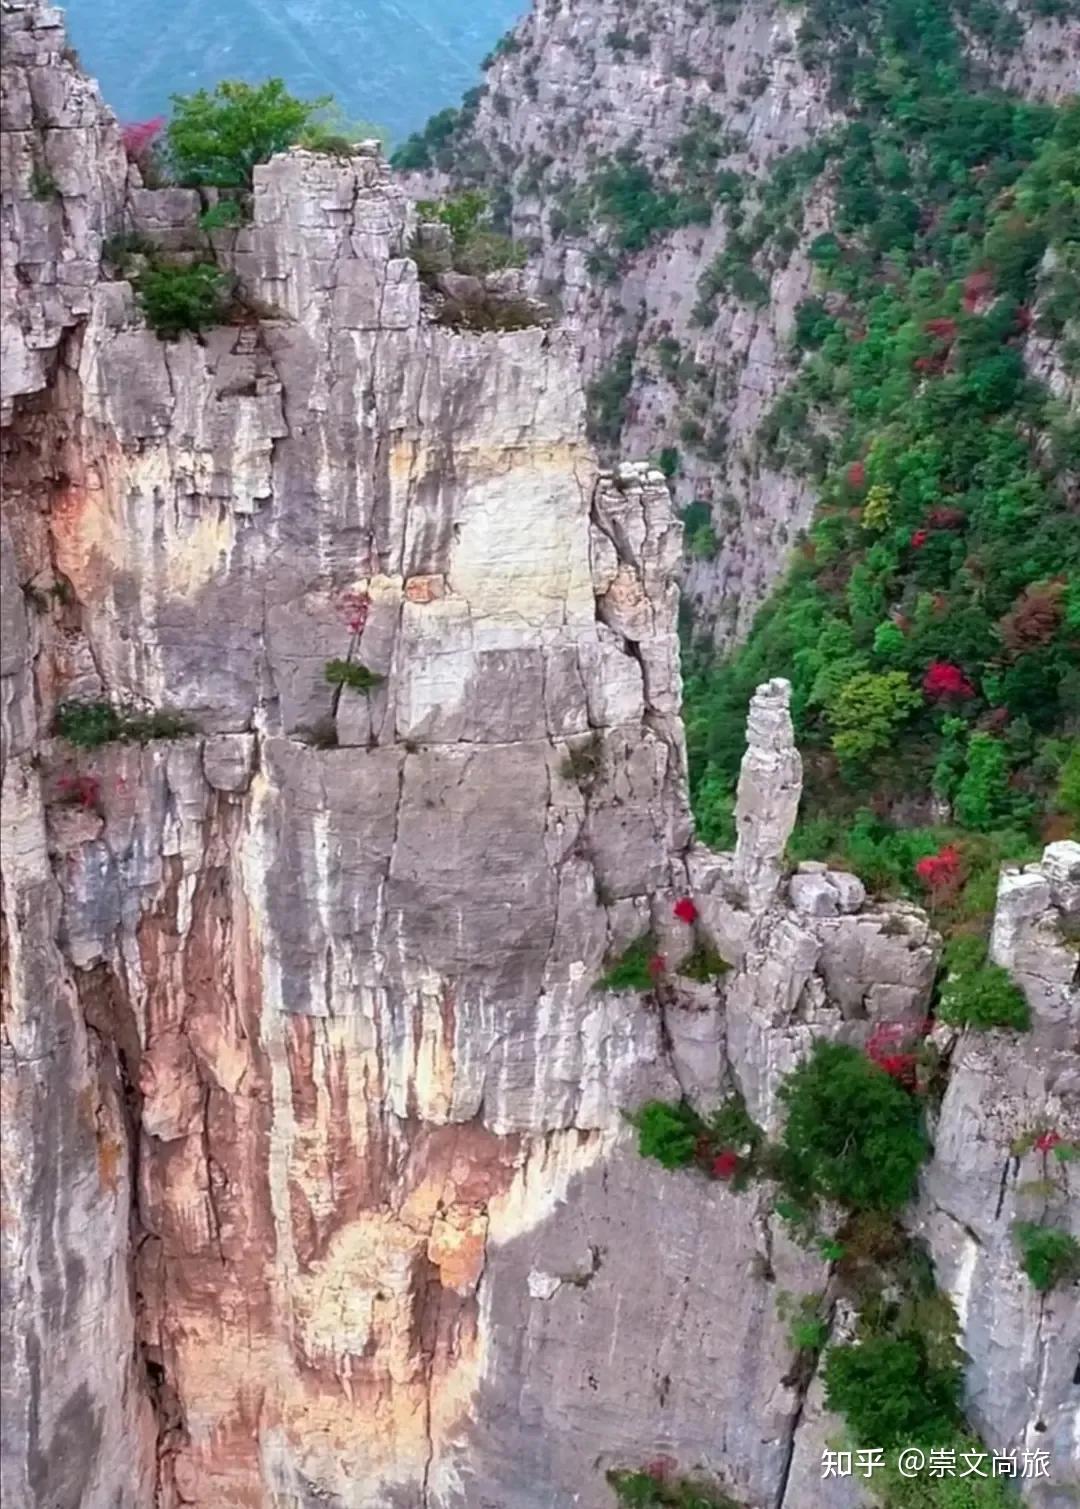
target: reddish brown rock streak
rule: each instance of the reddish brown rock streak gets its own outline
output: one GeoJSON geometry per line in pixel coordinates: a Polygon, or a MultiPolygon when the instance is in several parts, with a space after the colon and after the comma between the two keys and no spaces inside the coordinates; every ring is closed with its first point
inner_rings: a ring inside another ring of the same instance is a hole
{"type": "MultiPolygon", "coordinates": [[[[261,317],[165,345],[145,328],[131,287],[102,264],[103,238],[135,229],[175,252],[200,244],[191,192],[144,190],[125,162],[115,122],[65,49],[58,14],[32,0],[5,0],[5,458],[3,617],[5,1502],[23,1509],[340,1506],[344,1509],[603,1509],[603,1468],[666,1453],[713,1471],[749,1502],[821,1505],[812,1464],[833,1423],[794,1377],[774,1293],[822,1287],[823,1263],[790,1244],[759,1196],[671,1178],[636,1157],[622,1110],[681,1090],[706,1108],[737,1083],[757,1116],[772,1120],[778,1078],[821,1032],[863,1043],[878,1021],[924,1016],[938,942],[919,913],[867,908],[851,876],[777,894],[799,783],[783,681],[763,688],[751,722],[737,861],[693,847],[687,814],[675,617],[680,535],[661,476],[643,465],[599,475],[587,444],[569,338],[543,330],[468,336],[428,324],[407,245],[416,216],[373,149],[343,160],[293,151],[256,170],[253,223],[217,247],[261,317]],[[672,972],[693,944],[672,903],[695,895],[700,926],[736,966],[721,984],[665,988],[659,999],[594,991],[605,958],[651,927],[672,972]],[[179,710],[199,729],[189,737],[76,751],[50,735],[56,703],[72,696],[179,710]],[[369,696],[325,684],[325,662],[350,655],[385,678],[369,696]],[[41,201],[29,189],[34,165],[47,165],[58,191],[41,201]]],[[[986,1403],[984,1429],[1015,1444],[1039,1417],[1066,1440],[1062,1310],[1038,1314],[1038,1347],[1009,1364],[1011,1396],[986,1403]]],[[[1072,986],[1011,922],[999,944],[1033,980],[1046,1055],[1012,1093],[1014,1122],[1055,1094],[1072,986]]],[[[928,1220],[959,1294],[975,1269],[945,1211],[950,1170],[936,1168],[942,1196],[928,1220]]],[[[1043,912],[1075,902],[1068,853],[1057,857],[1043,912]]]]}

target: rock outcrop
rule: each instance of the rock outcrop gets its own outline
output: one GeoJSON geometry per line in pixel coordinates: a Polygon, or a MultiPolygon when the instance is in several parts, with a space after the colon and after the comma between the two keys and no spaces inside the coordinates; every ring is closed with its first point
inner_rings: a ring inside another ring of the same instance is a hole
{"type": "MultiPolygon", "coordinates": [[[[611,378],[620,358],[629,364],[616,442],[633,454],[655,454],[669,445],[679,449],[678,501],[710,503],[716,551],[687,561],[682,585],[694,605],[696,625],[723,647],[746,637],[758,609],[785,570],[792,545],[811,519],[815,489],[761,445],[761,426],[798,365],[792,342],[797,306],[814,290],[810,245],[831,226],[831,187],[816,191],[806,205],[795,244],[783,265],[757,266],[765,284],[759,296],[741,297],[730,287],[712,295],[701,318],[700,284],[731,240],[719,193],[709,222],[683,224],[597,259],[598,229],[584,206],[594,176],[623,157],[651,174],[646,184],[627,185],[626,197],[683,188],[695,170],[711,188],[725,177],[748,197],[782,159],[826,138],[843,120],[823,66],[808,66],[800,44],[803,10],[778,0],[680,0],[645,11],[633,0],[545,0],[533,6],[494,57],[447,159],[454,181],[483,182],[499,206],[509,205],[514,233],[532,249],[532,265],[541,284],[557,289],[587,379],[611,378]]],[[[1077,89],[1080,19],[1061,6],[1053,16],[1010,5],[1020,15],[1019,46],[1002,54],[969,36],[969,52],[985,79],[1039,100],[1062,101],[1077,89]]]]}
{"type": "MultiPolygon", "coordinates": [[[[5,146],[5,332],[17,357],[5,443],[3,734],[5,1495],[20,1508],[339,1505],[351,1509],[606,1509],[604,1470],[665,1454],[711,1472],[746,1504],[815,1509],[839,1502],[816,1464],[836,1424],[794,1364],[776,1295],[823,1288],[826,1261],[792,1242],[766,1194],[674,1177],[638,1156],[623,1113],[655,1095],[711,1105],[737,1085],[760,1121],[776,1126],[778,1081],[821,1034],[861,1044],[879,1022],[922,1020],[930,1007],[938,938],[917,908],[866,903],[853,876],[805,868],[785,886],[781,860],[800,792],[784,682],[762,687],[750,725],[737,854],[716,856],[693,843],[686,796],[676,619],[680,533],[662,477],[645,464],[601,472],[583,436],[582,394],[569,340],[557,331],[463,334],[429,322],[407,247],[415,213],[376,154],[339,160],[294,150],[256,170],[253,224],[215,238],[245,297],[233,324],[165,345],[146,327],[131,286],[102,267],[101,240],[136,231],[174,250],[199,243],[192,201],[128,177],[113,121],[66,52],[54,11],[3,0],[10,100],[78,102],[79,124],[15,110],[5,146]],[[186,734],[78,748],[51,733],[57,706],[73,699],[183,716],[186,734]],[[652,993],[596,990],[605,961],[647,933],[665,962],[652,993]],[[729,972],[706,984],[678,974],[695,941],[673,904],[688,892],[729,972]],[[367,690],[326,684],[332,659],[372,672],[367,690]],[[57,181],[47,200],[34,199],[32,162],[47,148],[57,181]]],[[[1025,1116],[1076,1114],[1064,1046],[1036,1063],[1014,1044],[962,1040],[927,1181],[927,1229],[949,1285],[967,1294],[968,1171],[964,1116],[983,1117],[986,1170],[1005,1161],[981,1054],[1013,1052],[1025,1116]]],[[[1018,1444],[1052,1418],[1067,1457],[1066,1309],[1040,1309],[1038,1341],[972,1300],[964,1314],[978,1417],[994,1444],[1018,1444]]],[[[1050,979],[1018,922],[994,946],[1023,979],[1050,979]]],[[[1073,894],[1060,845],[1043,862],[1049,909],[1073,894]]],[[[1004,1238],[994,1236],[994,1273],[1023,1288],[1004,1238]]]]}

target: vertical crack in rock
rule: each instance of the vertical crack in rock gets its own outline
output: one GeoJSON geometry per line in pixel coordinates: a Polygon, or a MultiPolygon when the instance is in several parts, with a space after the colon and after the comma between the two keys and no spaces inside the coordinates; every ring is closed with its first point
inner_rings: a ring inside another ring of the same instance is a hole
{"type": "MultiPolygon", "coordinates": [[[[658,1433],[683,1461],[712,1461],[750,1501],[825,1509],[808,1464],[832,1427],[809,1382],[794,1398],[781,1381],[788,1346],[773,1291],[819,1288],[822,1263],[758,1221],[756,1202],[713,1181],[680,1180],[636,1154],[623,1112],[682,1093],[707,1112],[736,1082],[754,1118],[776,1133],[779,1083],[820,1035],[862,1046],[878,1023],[926,1017],[940,942],[916,907],[870,903],[856,877],[812,866],[785,881],[783,857],[801,782],[783,681],[754,697],[733,856],[691,842],[675,617],[681,536],[661,474],[638,462],[601,474],[586,443],[572,337],[536,329],[476,335],[427,323],[413,264],[399,255],[412,211],[373,148],[340,160],[295,149],[255,170],[253,218],[222,253],[260,317],[257,340],[218,330],[161,347],[125,284],[100,278],[101,236],[122,224],[176,248],[198,234],[190,190],[147,190],[130,177],[115,121],[65,55],[56,12],[31,0],[5,0],[10,130],[30,147],[42,130],[70,132],[61,208],[38,211],[21,167],[4,210],[5,302],[7,457],[3,615],[5,1090],[14,1099],[8,1240],[16,1262],[10,1349],[16,1422],[4,1441],[4,1470],[32,1509],[77,1502],[140,1509],[188,1504],[347,1502],[356,1509],[546,1509],[556,1501],[607,1509],[606,1465],[637,1465],[658,1433]],[[55,703],[73,694],[184,710],[198,731],[183,739],[73,751],[46,734],[55,703]],[[363,709],[337,699],[340,746],[321,750],[289,735],[326,715],[325,662],[341,653],[341,590],[370,591],[363,660],[386,679],[363,709]],[[659,994],[595,991],[606,958],[651,930],[673,969],[659,994]],[[676,972],[693,944],[671,903],[692,893],[702,934],[731,966],[719,982],[690,982],[676,972]],[[604,764],[560,815],[555,753],[596,734],[604,764]],[[30,628],[19,589],[39,581],[70,580],[80,624],[53,611],[30,628]],[[59,799],[69,767],[92,783],[87,805],[59,799]],[[737,1298],[712,1280],[738,1274],[737,1298]]],[[[1071,1451],[1062,1340],[1076,1326],[1071,1294],[1042,1309],[1034,1365],[1029,1297],[995,1310],[994,1293],[1019,1294],[1010,1231],[1020,1187],[1001,1175],[1002,1148],[1042,1118],[1080,1136],[1069,1078],[1077,967],[1056,929],[1076,908],[1077,846],[1055,844],[1036,868],[1004,877],[992,949],[1028,994],[1035,1020],[1031,1051],[968,1033],[957,1042],[920,1212],[942,1285],[957,1295],[977,1423],[992,1444],[1012,1440],[1034,1397],[1058,1455],[1071,1451]]]]}

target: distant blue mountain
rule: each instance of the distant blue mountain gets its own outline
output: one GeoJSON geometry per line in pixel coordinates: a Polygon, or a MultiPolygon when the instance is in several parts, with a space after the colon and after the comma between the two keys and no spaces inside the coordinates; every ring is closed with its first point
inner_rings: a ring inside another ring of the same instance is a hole
{"type": "Polygon", "coordinates": [[[142,119],[168,111],[170,93],[190,91],[228,76],[254,81],[281,75],[294,92],[309,97],[333,92],[348,117],[384,125],[395,141],[422,125],[432,113],[457,101],[478,79],[480,60],[526,8],[529,0],[67,0],[69,30],[87,71],[99,79],[106,98],[123,121],[142,119]]]}

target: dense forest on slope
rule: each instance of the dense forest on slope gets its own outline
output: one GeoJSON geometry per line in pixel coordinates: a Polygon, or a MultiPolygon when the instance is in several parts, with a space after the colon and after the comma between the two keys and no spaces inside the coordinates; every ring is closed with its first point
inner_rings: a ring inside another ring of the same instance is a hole
{"type": "MultiPolygon", "coordinates": [[[[1080,794],[1080,437],[1075,404],[1080,352],[1080,102],[1038,103],[992,89],[981,55],[1009,55],[1032,18],[1076,13],[1067,0],[1044,0],[1020,10],[975,0],[816,0],[802,10],[796,45],[801,65],[824,82],[831,123],[757,175],[733,170],[728,122],[699,115],[664,163],[625,143],[580,183],[562,185],[548,214],[557,231],[593,229],[589,276],[617,287],[633,255],[686,227],[724,220],[723,248],[700,272],[692,322],[707,328],[721,299],[752,310],[768,302],[774,279],[797,250],[810,260],[809,294],[797,304],[788,354],[792,375],[754,437],[762,463],[811,487],[815,519],[796,541],[789,573],[735,653],[719,657],[691,619],[686,622],[686,713],[698,830],[708,842],[727,845],[746,703],[755,684],[777,673],[793,680],[796,728],[808,762],[807,792],[792,857],[824,854],[855,869],[877,889],[931,894],[943,919],[963,926],[988,912],[998,863],[1076,830],[1080,794]],[[829,211],[824,232],[808,231],[812,207],[829,211]]],[[[459,112],[445,112],[402,148],[398,161],[485,185],[499,221],[533,185],[470,130],[481,96],[474,91],[459,112]]],[[[668,439],[656,458],[676,478],[688,447],[722,465],[736,373],[710,374],[668,338],[653,349],[674,391],[707,393],[697,408],[668,409],[668,439]]],[[[589,387],[596,440],[617,444],[635,371],[635,343],[625,340],[589,387]]],[[[685,507],[689,559],[714,553],[725,520],[714,499],[685,507]]],[[[617,53],[648,50],[630,29],[607,40],[617,53]]]]}

